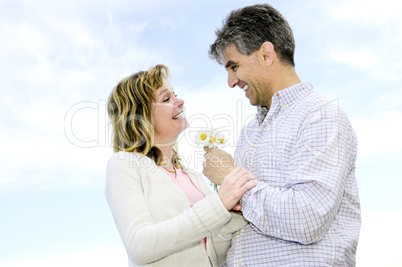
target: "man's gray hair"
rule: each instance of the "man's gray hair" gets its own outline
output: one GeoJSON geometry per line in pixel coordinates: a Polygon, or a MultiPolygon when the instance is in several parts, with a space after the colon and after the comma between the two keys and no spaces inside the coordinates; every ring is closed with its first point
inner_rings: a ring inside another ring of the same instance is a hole
{"type": "Polygon", "coordinates": [[[216,31],[217,40],[210,46],[209,54],[211,58],[216,60],[221,65],[225,60],[225,52],[229,45],[233,44],[238,48],[239,52],[245,55],[249,55],[259,49],[264,42],[272,42],[274,49],[282,63],[295,66],[294,58],[295,46],[295,42],[292,29],[281,13],[271,6],[267,4],[263,4],[245,7],[231,12],[229,16],[224,20],[222,28],[216,31]]]}

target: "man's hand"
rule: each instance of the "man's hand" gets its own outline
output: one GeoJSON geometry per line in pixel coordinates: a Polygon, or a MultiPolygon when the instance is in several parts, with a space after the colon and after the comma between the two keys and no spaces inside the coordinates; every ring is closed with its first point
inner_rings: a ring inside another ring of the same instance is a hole
{"type": "Polygon", "coordinates": [[[221,185],[224,178],[227,175],[235,168],[235,164],[232,156],[221,149],[204,147],[206,153],[204,156],[205,160],[203,164],[203,174],[212,182],[217,185],[221,185]]]}

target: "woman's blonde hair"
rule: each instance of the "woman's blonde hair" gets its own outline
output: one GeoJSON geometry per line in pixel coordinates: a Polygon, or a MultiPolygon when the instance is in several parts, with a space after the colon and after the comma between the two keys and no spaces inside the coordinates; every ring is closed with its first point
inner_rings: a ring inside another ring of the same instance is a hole
{"type": "MultiPolygon", "coordinates": [[[[152,104],[156,101],[155,97],[155,93],[163,84],[163,80],[168,78],[169,74],[169,70],[165,65],[159,64],[147,71],[141,71],[121,80],[112,91],[108,99],[107,108],[110,121],[113,130],[112,139],[114,152],[124,151],[129,152],[138,152],[154,160],[158,166],[162,164],[164,160],[162,151],[154,145],[154,124],[152,104]]],[[[182,168],[177,150],[177,143],[175,140],[172,151],[172,162],[175,167],[182,168]]]]}

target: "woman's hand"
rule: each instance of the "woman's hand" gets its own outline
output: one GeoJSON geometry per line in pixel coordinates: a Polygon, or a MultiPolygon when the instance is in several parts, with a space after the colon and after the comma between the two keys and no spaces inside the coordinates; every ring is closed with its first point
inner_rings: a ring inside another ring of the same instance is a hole
{"type": "Polygon", "coordinates": [[[247,170],[241,167],[235,167],[229,174],[225,176],[218,192],[218,194],[223,204],[227,210],[231,210],[234,208],[236,211],[242,209],[238,203],[242,196],[250,189],[256,186],[258,182],[254,180],[255,176],[247,170]]]}

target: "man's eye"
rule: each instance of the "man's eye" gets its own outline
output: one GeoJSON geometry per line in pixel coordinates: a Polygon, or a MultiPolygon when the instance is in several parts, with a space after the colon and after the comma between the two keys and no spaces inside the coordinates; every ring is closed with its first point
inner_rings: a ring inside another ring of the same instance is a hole
{"type": "Polygon", "coordinates": [[[232,71],[236,71],[237,70],[237,66],[233,65],[234,66],[231,66],[232,71]]]}

